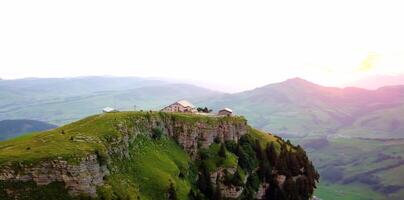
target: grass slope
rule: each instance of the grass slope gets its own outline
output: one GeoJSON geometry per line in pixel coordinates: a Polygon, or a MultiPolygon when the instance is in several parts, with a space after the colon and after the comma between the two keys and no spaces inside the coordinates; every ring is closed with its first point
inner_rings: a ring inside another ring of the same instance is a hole
{"type": "Polygon", "coordinates": [[[139,197],[142,199],[164,199],[171,181],[175,186],[179,199],[186,199],[190,189],[190,180],[178,178],[181,172],[188,176],[190,169],[190,160],[187,154],[171,139],[166,137],[156,140],[147,136],[139,135],[133,145],[130,152],[132,159],[123,161],[118,160],[114,160],[114,165],[120,169],[118,173],[115,173],[108,177],[107,184],[100,188],[101,196],[107,199],[109,198],[114,199],[118,198],[123,199],[136,199],[139,197]]]}

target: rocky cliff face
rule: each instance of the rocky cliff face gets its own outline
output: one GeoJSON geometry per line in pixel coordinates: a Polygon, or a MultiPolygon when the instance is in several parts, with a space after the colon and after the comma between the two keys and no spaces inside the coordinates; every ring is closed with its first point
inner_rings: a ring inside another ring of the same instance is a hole
{"type": "MultiPolygon", "coordinates": [[[[6,166],[0,169],[0,181],[11,181],[15,182],[17,181],[26,182],[33,181],[39,186],[47,185],[53,182],[62,182],[68,190],[69,194],[73,196],[77,196],[81,194],[86,194],[91,197],[96,197],[96,187],[103,184],[103,177],[109,173],[105,165],[101,166],[97,159],[97,155],[89,155],[84,158],[77,164],[70,164],[66,161],[61,159],[43,161],[34,166],[30,166],[20,165],[16,171],[16,167],[6,166]]],[[[11,195],[15,195],[17,199],[19,194],[11,190],[6,191],[11,195]]]]}
{"type": "Polygon", "coordinates": [[[183,123],[174,121],[170,123],[165,123],[163,127],[167,131],[168,135],[174,138],[181,145],[184,150],[192,156],[195,156],[199,148],[207,148],[213,143],[215,139],[222,142],[227,141],[233,141],[237,142],[241,137],[247,133],[247,126],[246,122],[223,122],[216,124],[209,124],[198,122],[193,126],[188,126],[183,123]]]}
{"type": "Polygon", "coordinates": [[[213,143],[215,139],[223,142],[231,140],[237,142],[241,136],[246,134],[248,129],[247,122],[243,117],[236,120],[223,120],[223,117],[211,116],[212,120],[209,122],[203,120],[201,121],[194,121],[190,122],[185,120],[177,119],[173,117],[166,117],[170,114],[164,114],[165,117],[149,118],[147,120],[143,119],[132,119],[135,121],[128,122],[122,122],[117,124],[117,128],[124,136],[114,139],[109,148],[109,154],[116,154],[119,156],[129,157],[128,148],[130,144],[136,137],[139,133],[153,134],[153,129],[160,129],[160,130],[176,140],[181,147],[193,158],[195,158],[198,148],[208,148],[213,143]]]}

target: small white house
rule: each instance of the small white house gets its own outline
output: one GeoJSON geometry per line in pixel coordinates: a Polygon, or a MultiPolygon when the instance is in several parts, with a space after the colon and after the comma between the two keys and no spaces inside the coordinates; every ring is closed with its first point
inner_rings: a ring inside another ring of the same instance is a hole
{"type": "Polygon", "coordinates": [[[220,110],[219,109],[218,115],[229,116],[233,115],[233,111],[229,108],[224,108],[220,110]]]}
{"type": "Polygon", "coordinates": [[[104,107],[102,111],[105,113],[117,112],[119,111],[115,109],[110,107],[105,107],[105,109],[104,107]]]}

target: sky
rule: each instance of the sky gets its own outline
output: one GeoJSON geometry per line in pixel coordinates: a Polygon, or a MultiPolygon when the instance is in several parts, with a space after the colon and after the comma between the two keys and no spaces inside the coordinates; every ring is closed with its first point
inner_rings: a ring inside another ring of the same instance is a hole
{"type": "Polygon", "coordinates": [[[368,76],[404,74],[404,51],[403,2],[391,0],[387,1],[357,0],[341,1],[236,1],[207,0],[203,1],[126,1],[80,0],[60,1],[54,0],[0,1],[0,78],[9,79],[28,77],[64,77],[98,75],[154,77],[191,81],[233,91],[247,89],[295,77],[301,77],[320,84],[332,86],[340,86],[368,76]]]}

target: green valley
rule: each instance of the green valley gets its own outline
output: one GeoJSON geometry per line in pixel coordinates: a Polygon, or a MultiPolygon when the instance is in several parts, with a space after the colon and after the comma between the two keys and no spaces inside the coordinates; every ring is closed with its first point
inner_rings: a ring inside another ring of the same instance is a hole
{"type": "Polygon", "coordinates": [[[294,139],[292,140],[303,145],[307,150],[310,157],[318,168],[322,176],[321,181],[317,195],[321,198],[327,199],[328,195],[335,194],[341,199],[345,199],[345,197],[350,196],[355,197],[355,199],[369,199],[369,193],[372,193],[372,199],[400,199],[404,194],[404,186],[402,173],[404,169],[404,159],[402,155],[404,143],[404,139],[378,139],[328,138],[307,138],[303,139],[294,139]]]}

